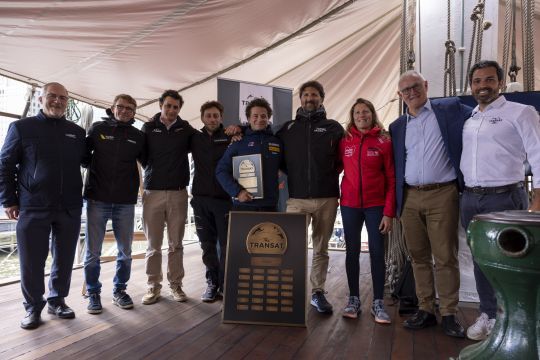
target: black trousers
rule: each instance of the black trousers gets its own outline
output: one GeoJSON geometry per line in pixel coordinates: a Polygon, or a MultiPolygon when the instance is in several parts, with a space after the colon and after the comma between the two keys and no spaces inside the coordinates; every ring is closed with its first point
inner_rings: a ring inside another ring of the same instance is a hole
{"type": "Polygon", "coordinates": [[[200,243],[203,252],[202,259],[206,267],[206,279],[209,284],[217,285],[221,289],[223,289],[227,245],[228,223],[228,215],[231,208],[231,202],[228,200],[216,198],[200,196],[194,196],[191,201],[191,205],[194,211],[196,230],[200,243]]]}
{"type": "MultiPolygon", "coordinates": [[[[470,223],[475,215],[498,211],[513,210],[525,210],[528,206],[528,196],[524,187],[517,187],[508,192],[495,194],[480,194],[469,192],[465,190],[462,195],[460,205],[462,224],[466,232],[470,223]]],[[[473,257],[474,272],[476,287],[479,297],[480,302],[479,309],[480,313],[486,313],[490,319],[496,318],[497,310],[497,301],[494,289],[489,281],[473,257]]]]}
{"type": "Polygon", "coordinates": [[[51,268],[47,301],[52,302],[67,297],[69,293],[72,270],[77,243],[79,238],[81,222],[81,208],[65,210],[21,210],[16,228],[17,241],[20,265],[22,291],[25,301],[24,305],[26,310],[41,311],[46,303],[43,297],[45,292],[44,277],[45,262],[48,256],[50,238],[50,248],[53,260],[51,268]]]}

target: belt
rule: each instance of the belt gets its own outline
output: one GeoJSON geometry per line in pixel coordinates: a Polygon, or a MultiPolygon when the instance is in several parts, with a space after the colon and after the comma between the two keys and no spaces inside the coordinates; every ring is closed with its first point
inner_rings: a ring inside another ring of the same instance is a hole
{"type": "Polygon", "coordinates": [[[482,186],[469,187],[465,186],[464,190],[468,192],[474,193],[477,194],[499,194],[509,192],[517,188],[523,188],[524,185],[522,181],[517,183],[508,185],[493,187],[480,187],[482,186]]]}
{"type": "Polygon", "coordinates": [[[412,189],[420,191],[428,191],[438,189],[446,186],[455,184],[455,180],[451,180],[453,181],[446,181],[448,182],[430,184],[420,185],[413,185],[405,184],[405,188],[412,189]]]}

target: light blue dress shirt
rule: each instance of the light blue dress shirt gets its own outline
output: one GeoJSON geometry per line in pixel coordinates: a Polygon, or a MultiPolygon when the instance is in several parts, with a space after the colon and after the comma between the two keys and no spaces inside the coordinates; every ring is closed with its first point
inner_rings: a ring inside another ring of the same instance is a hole
{"type": "Polygon", "coordinates": [[[405,149],[406,153],[405,162],[405,182],[410,185],[424,185],[448,182],[456,179],[457,177],[455,170],[451,164],[450,159],[447,153],[436,117],[429,99],[420,110],[416,117],[407,113],[407,120],[405,142],[405,149]]]}

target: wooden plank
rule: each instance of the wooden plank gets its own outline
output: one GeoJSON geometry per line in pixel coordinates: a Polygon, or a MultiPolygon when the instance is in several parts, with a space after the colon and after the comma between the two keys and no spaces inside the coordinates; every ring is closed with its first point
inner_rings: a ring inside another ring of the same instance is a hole
{"type": "MultiPolygon", "coordinates": [[[[368,355],[368,359],[372,359],[376,360],[381,359],[391,359],[392,349],[394,330],[395,328],[390,324],[379,324],[375,323],[373,330],[372,337],[372,341],[368,355]]],[[[388,307],[385,307],[390,316],[392,313],[388,307]]],[[[374,322],[372,314],[371,315],[373,323],[374,322]]]]}
{"type": "Polygon", "coordinates": [[[28,352],[23,355],[18,357],[18,359],[25,360],[33,360],[47,355],[63,348],[70,344],[74,343],[94,334],[108,329],[112,326],[107,323],[102,323],[97,325],[80,332],[65,337],[41,347],[28,352]]]}
{"type": "Polygon", "coordinates": [[[435,335],[436,327],[429,327],[424,329],[418,330],[410,330],[406,329],[406,331],[410,331],[413,332],[413,359],[436,359],[438,356],[438,350],[436,346],[435,339],[435,335]]]}
{"type": "Polygon", "coordinates": [[[406,329],[403,326],[403,322],[408,318],[399,316],[399,302],[393,307],[394,316],[393,327],[393,341],[392,346],[391,359],[396,360],[409,360],[414,359],[414,332],[406,329]]]}
{"type": "MultiPolygon", "coordinates": [[[[410,331],[402,328],[403,319],[398,314],[398,306],[386,305],[393,324],[386,326],[375,324],[370,313],[372,294],[368,254],[362,254],[360,285],[363,311],[357,320],[343,318],[341,312],[347,300],[348,289],[344,267],[344,252],[330,252],[330,265],[327,282],[327,297],[334,307],[333,315],[320,314],[309,304],[307,328],[229,324],[221,324],[220,301],[208,304],[200,302],[200,295],[206,286],[200,248],[197,244],[185,246],[184,263],[186,274],[183,286],[190,299],[187,303],[178,303],[170,300],[165,280],[162,299],[156,304],[147,306],[140,305],[140,299],[146,290],[144,262],[134,261],[128,291],[136,304],[133,310],[123,310],[111,305],[112,278],[115,272],[115,262],[102,264],[101,278],[104,285],[102,295],[104,310],[100,315],[86,314],[87,300],[72,290],[66,301],[76,311],[77,319],[61,320],[43,312],[44,323],[38,330],[26,331],[19,328],[19,323],[24,314],[19,283],[0,287],[0,307],[4,315],[0,327],[0,359],[25,358],[85,359],[96,358],[137,358],[158,359],[195,358],[199,359],[236,358],[261,359],[265,358],[290,359],[330,358],[343,359],[434,359],[457,355],[461,349],[474,342],[447,337],[439,326],[419,331],[410,331]]],[[[458,317],[465,327],[473,323],[477,315],[477,305],[460,304],[458,317]]],[[[73,272],[72,284],[76,287],[82,282],[83,270],[79,269],[73,272]]]]}

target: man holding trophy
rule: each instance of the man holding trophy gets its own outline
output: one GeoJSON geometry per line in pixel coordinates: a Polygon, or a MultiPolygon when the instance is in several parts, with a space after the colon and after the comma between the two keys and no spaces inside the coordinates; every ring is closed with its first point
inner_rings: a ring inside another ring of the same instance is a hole
{"type": "Polygon", "coordinates": [[[269,120],[272,115],[272,110],[268,101],[263,98],[256,98],[249,103],[246,108],[246,116],[249,121],[249,126],[246,130],[244,137],[239,141],[231,144],[216,167],[216,177],[223,188],[233,199],[233,211],[266,211],[273,212],[277,211],[278,191],[278,173],[282,159],[282,148],[280,140],[274,136],[269,125],[269,120]]]}

